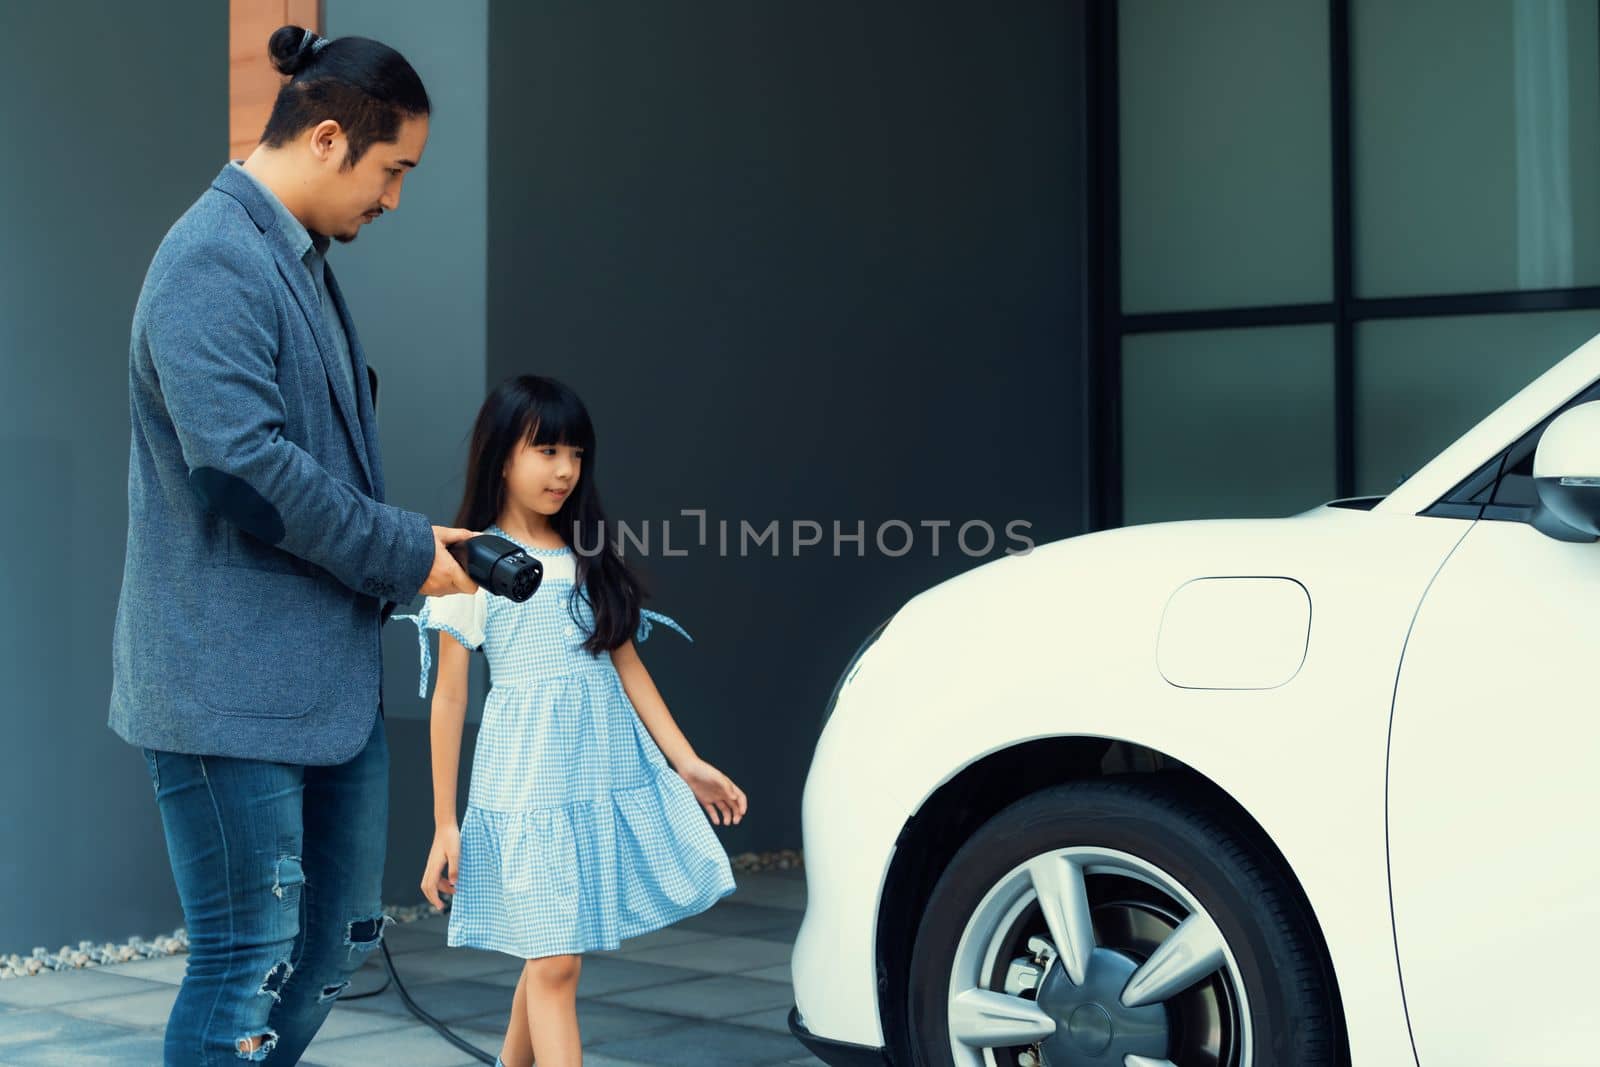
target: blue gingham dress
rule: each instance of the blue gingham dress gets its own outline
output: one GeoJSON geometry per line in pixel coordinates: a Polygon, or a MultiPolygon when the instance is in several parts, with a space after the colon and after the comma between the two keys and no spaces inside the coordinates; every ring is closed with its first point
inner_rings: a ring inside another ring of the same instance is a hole
{"type": "MultiPolygon", "coordinates": [[[[428,629],[441,630],[488,656],[491,678],[476,744],[467,808],[460,827],[461,855],[446,944],[496,950],[524,959],[618,948],[619,943],[704,911],[736,888],[727,856],[690,788],[669,765],[627,697],[609,653],[593,655],[581,647],[594,623],[591,609],[575,592],[572,549],[539,549],[521,543],[495,525],[487,531],[516,542],[544,564],[544,580],[532,598],[520,604],[484,592],[427,598],[419,615],[395,615],[418,625],[422,659],[421,695],[426,695],[430,655],[428,629]]],[[[651,611],[643,616],[635,641],[647,637],[653,620],[684,633],[674,621],[651,611]]]]}

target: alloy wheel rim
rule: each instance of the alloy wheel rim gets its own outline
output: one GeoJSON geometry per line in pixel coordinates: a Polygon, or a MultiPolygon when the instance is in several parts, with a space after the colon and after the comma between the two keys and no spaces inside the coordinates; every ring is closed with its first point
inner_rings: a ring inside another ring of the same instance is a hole
{"type": "Polygon", "coordinates": [[[1019,864],[997,881],[973,910],[962,933],[951,970],[947,1007],[950,1046],[956,1067],[1251,1067],[1252,1039],[1248,1002],[1236,959],[1209,912],[1174,876],[1145,859],[1110,848],[1076,846],[1048,851],[1019,864]]]}

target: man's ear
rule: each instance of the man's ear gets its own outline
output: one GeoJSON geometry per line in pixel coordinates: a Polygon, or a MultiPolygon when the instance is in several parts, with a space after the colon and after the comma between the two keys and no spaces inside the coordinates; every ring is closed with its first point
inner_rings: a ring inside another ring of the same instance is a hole
{"type": "Polygon", "coordinates": [[[347,144],[342,127],[338,121],[331,119],[326,119],[313,126],[309,135],[309,147],[314,157],[321,163],[331,162],[342,163],[347,144]]]}

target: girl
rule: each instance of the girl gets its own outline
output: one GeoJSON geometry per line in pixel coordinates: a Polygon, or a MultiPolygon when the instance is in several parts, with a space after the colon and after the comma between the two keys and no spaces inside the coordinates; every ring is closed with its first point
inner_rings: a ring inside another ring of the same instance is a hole
{"type": "Polygon", "coordinates": [[[430,629],[440,630],[438,679],[430,712],[436,832],[422,880],[422,892],[438,908],[443,894],[453,895],[446,943],[502,951],[525,960],[499,1062],[506,1067],[565,1067],[582,1064],[575,999],[582,952],[601,950],[703,911],[736,888],[727,857],[696,803],[715,824],[738,824],[747,810],[746,795],[724,774],[699,757],[675,723],[635,650],[655,620],[689,637],[673,620],[639,608],[645,590],[606,536],[595,478],[595,438],[589,415],[574,391],[548,378],[521,375],[502,384],[485,401],[473,429],[464,498],[455,525],[507,537],[541,559],[545,578],[532,598],[521,604],[479,592],[428,598],[414,621],[422,646],[422,695],[426,695],[430,629]],[[469,651],[484,648],[493,682],[482,713],[465,815],[458,827],[456,809],[459,751],[466,707],[469,651]]]}

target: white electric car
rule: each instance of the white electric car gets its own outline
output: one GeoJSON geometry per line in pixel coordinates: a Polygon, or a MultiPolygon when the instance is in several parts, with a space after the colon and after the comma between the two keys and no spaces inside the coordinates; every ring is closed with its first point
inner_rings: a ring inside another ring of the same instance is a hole
{"type": "Polygon", "coordinates": [[[986,564],[916,596],[863,644],[837,685],[804,790],[803,815],[808,901],[793,957],[792,1032],[827,1064],[1166,1067],[1354,1064],[1358,1067],[1594,1067],[1600,1048],[1600,543],[1600,337],[1541,376],[1384,498],[1337,501],[1292,518],[1155,524],[1077,537],[986,564]]]}

